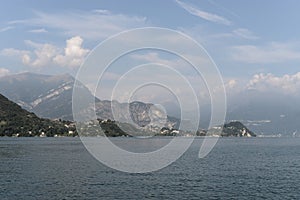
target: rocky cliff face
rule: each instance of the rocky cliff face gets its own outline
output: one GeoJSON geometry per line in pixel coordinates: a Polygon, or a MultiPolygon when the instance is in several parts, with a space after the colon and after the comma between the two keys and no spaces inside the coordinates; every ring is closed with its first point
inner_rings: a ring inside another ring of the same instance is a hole
{"type": "Polygon", "coordinates": [[[149,129],[147,130],[155,129],[160,130],[162,127],[177,128],[179,127],[180,120],[176,118],[168,116],[163,110],[152,104],[148,103],[139,102],[137,101],[129,103],[120,103],[116,101],[110,102],[112,101],[99,101],[96,105],[96,113],[98,118],[105,119],[111,119],[115,120],[119,122],[132,124],[138,128],[149,129]]]}

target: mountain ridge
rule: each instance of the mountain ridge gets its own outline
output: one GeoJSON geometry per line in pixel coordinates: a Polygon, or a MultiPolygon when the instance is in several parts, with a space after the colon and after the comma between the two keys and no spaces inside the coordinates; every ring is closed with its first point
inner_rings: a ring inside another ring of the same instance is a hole
{"type": "MultiPolygon", "coordinates": [[[[47,75],[27,72],[8,76],[0,77],[0,92],[13,101],[17,103],[30,112],[34,112],[39,117],[54,119],[73,120],[72,107],[72,91],[75,78],[68,74],[54,75],[47,75]]],[[[290,105],[289,101],[284,100],[289,97],[280,96],[276,99],[268,99],[260,100],[260,96],[265,95],[270,97],[275,95],[267,95],[255,92],[256,96],[251,93],[242,93],[239,98],[234,100],[228,99],[228,108],[226,121],[231,121],[235,120],[241,122],[255,132],[261,135],[276,134],[282,134],[291,135],[296,131],[300,131],[300,127],[298,122],[300,118],[300,109],[290,105]]],[[[104,100],[100,100],[96,98],[95,103],[97,117],[103,119],[108,119],[127,122],[129,119],[139,126],[144,127],[151,124],[149,113],[153,104],[140,102],[121,103],[117,101],[104,100]],[[128,108],[130,109],[130,119],[123,115],[128,108]],[[117,110],[120,116],[113,116],[112,108],[117,110]]],[[[211,115],[210,111],[211,105],[201,107],[201,118],[200,125],[202,129],[207,129],[211,115]]],[[[171,116],[167,115],[167,125],[170,129],[178,127],[180,119],[180,111],[177,116],[171,116]]],[[[81,94],[90,95],[90,97],[95,98],[88,89],[83,85],[81,94]]],[[[295,99],[293,105],[298,105],[295,99]]],[[[177,107],[175,110],[181,111],[177,107]]]]}
{"type": "MultiPolygon", "coordinates": [[[[72,94],[75,81],[74,77],[68,74],[56,75],[46,75],[27,72],[6,76],[0,78],[0,93],[1,93],[30,112],[33,112],[40,117],[54,119],[73,120],[72,105],[72,94]]],[[[113,114],[112,107],[116,109],[120,115],[126,112],[125,109],[129,108],[131,117],[134,123],[142,127],[150,123],[149,110],[153,104],[140,102],[120,103],[116,101],[102,100],[102,101],[92,95],[88,88],[83,85],[80,87],[80,94],[84,96],[88,96],[91,98],[95,98],[95,104],[97,116],[98,118],[115,120],[113,114]]],[[[178,128],[179,120],[173,117],[167,116],[167,122],[169,127],[178,128]]],[[[128,122],[129,116],[122,115],[120,121],[128,122]]]]}
{"type": "MultiPolygon", "coordinates": [[[[69,74],[55,75],[51,75],[37,74],[29,72],[24,73],[16,74],[3,77],[0,78],[0,93],[7,97],[14,102],[18,104],[27,110],[36,114],[40,117],[54,119],[72,120],[72,92],[75,79],[69,74]]],[[[87,95],[91,95],[89,91],[86,87],[82,87],[83,94],[87,95]]]]}
{"type": "MultiPolygon", "coordinates": [[[[30,137],[37,136],[43,137],[64,136],[77,136],[77,133],[75,123],[69,121],[44,119],[38,117],[33,113],[27,111],[4,96],[0,94],[0,136],[30,137]]],[[[129,137],[136,134],[139,135],[144,133],[149,134],[154,134],[160,136],[174,136],[178,135],[184,136],[190,133],[184,131],[166,127],[151,130],[147,129],[137,129],[129,123],[125,123],[114,121],[97,119],[96,121],[84,122],[79,126],[82,132],[88,136],[101,136],[114,137],[125,136],[129,137]],[[94,128],[94,127],[100,125],[101,129],[94,128]]],[[[229,124],[225,124],[221,135],[218,136],[256,137],[256,135],[250,131],[240,122],[230,122],[229,124]]],[[[209,136],[215,134],[214,130],[207,130],[204,135],[197,131],[197,135],[203,136],[207,135],[209,136]]],[[[222,127],[217,127],[217,129],[221,128],[222,127]]]]}

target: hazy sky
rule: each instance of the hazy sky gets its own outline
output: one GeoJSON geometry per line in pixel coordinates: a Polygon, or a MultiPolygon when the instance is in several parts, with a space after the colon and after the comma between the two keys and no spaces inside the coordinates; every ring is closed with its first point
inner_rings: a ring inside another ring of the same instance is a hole
{"type": "MultiPolygon", "coordinates": [[[[295,0],[282,1],[264,0],[251,0],[246,1],[230,0],[217,1],[213,0],[191,0],[187,1],[167,0],[153,0],[149,1],[133,0],[118,1],[114,0],[106,1],[97,0],[93,1],[72,0],[54,1],[13,0],[2,2],[0,9],[0,76],[27,71],[49,74],[69,73],[75,75],[79,66],[89,52],[100,42],[112,35],[127,29],[140,27],[153,26],[175,29],[189,35],[203,45],[219,68],[229,93],[231,88],[235,91],[247,89],[268,90],[273,89],[294,95],[298,95],[300,87],[300,32],[299,24],[300,14],[300,2],[295,0]]],[[[145,52],[137,59],[152,60],[161,60],[160,55],[153,53],[145,52]]]]}

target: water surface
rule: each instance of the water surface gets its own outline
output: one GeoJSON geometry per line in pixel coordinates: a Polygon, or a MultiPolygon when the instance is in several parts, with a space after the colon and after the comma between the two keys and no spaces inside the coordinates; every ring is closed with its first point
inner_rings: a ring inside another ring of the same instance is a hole
{"type": "MultiPolygon", "coordinates": [[[[79,138],[0,138],[0,196],[2,200],[9,199],[300,199],[300,138],[221,138],[211,153],[204,159],[197,158],[202,139],[196,139],[187,152],[177,161],[171,165],[159,171],[145,174],[132,174],[120,172],[105,166],[96,160],[86,151],[79,138]]],[[[120,143],[124,145],[132,143],[132,138],[111,138],[116,143],[120,143]]],[[[154,138],[151,142],[152,146],[157,142],[158,146],[162,143],[160,138],[154,138]]]]}

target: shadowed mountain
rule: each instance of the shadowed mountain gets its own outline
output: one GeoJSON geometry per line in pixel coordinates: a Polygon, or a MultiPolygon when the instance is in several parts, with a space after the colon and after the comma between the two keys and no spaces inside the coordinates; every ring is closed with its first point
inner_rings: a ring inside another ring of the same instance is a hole
{"type": "Polygon", "coordinates": [[[70,127],[71,123],[66,121],[54,121],[47,119],[43,119],[38,117],[33,113],[28,112],[15,103],[7,99],[7,98],[0,94],[0,136],[41,136],[39,135],[46,136],[54,136],[55,134],[62,135],[69,135],[70,133],[75,134],[75,127],[70,127]]]}

